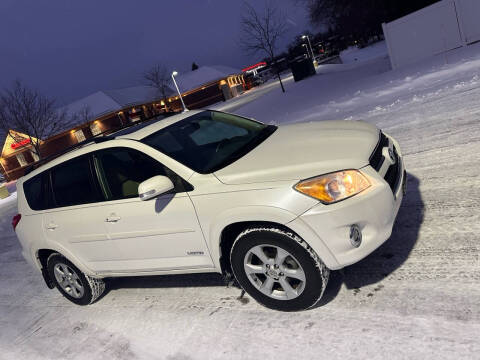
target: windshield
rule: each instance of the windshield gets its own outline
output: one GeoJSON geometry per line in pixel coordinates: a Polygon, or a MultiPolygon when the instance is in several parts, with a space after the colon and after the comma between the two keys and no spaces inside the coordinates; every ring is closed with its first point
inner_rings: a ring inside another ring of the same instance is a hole
{"type": "Polygon", "coordinates": [[[160,151],[197,172],[204,174],[216,171],[232,163],[246,154],[262,142],[276,130],[276,126],[268,125],[234,115],[215,111],[204,111],[177,122],[141,140],[144,143],[160,151]]]}

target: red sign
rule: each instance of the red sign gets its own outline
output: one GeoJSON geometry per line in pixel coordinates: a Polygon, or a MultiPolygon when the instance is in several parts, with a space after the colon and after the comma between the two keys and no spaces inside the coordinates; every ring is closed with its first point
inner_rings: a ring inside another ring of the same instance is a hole
{"type": "Polygon", "coordinates": [[[12,143],[11,146],[12,149],[16,149],[25,145],[29,144],[31,142],[29,138],[28,138],[26,139],[25,139],[15,143],[12,143]]]}
{"type": "Polygon", "coordinates": [[[266,62],[260,62],[256,64],[243,69],[242,68],[242,72],[246,72],[247,71],[252,70],[259,67],[263,67],[267,65],[266,62]]]}

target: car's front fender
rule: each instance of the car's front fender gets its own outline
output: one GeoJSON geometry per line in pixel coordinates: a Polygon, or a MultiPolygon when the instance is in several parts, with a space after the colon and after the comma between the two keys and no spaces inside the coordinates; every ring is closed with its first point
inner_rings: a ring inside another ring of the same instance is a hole
{"type": "Polygon", "coordinates": [[[284,225],[298,217],[294,214],[284,209],[270,206],[244,206],[239,207],[231,208],[217,215],[213,220],[210,227],[207,232],[207,242],[214,264],[217,269],[221,269],[220,262],[221,252],[220,243],[223,230],[228,226],[236,223],[251,222],[266,222],[284,225]]]}

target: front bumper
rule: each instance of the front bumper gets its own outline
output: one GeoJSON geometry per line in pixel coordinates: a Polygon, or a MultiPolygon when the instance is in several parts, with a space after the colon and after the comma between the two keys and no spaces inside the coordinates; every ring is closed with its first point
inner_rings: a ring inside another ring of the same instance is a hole
{"type": "Polygon", "coordinates": [[[407,180],[403,160],[399,153],[398,162],[399,178],[396,186],[393,191],[388,182],[374,169],[370,165],[361,169],[362,173],[368,177],[372,185],[369,189],[347,200],[331,205],[318,204],[288,224],[296,232],[306,240],[330,269],[335,270],[356,263],[371,253],[389,238],[404,195],[407,180]],[[362,241],[359,247],[354,247],[350,240],[350,229],[352,225],[357,225],[362,232],[362,241]]]}

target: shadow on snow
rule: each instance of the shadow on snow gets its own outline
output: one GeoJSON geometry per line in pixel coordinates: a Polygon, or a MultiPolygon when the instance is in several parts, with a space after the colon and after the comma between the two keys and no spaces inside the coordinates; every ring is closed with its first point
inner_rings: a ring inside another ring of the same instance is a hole
{"type": "Polygon", "coordinates": [[[360,289],[365,286],[374,284],[379,282],[393,273],[406,261],[418,240],[420,229],[424,219],[424,203],[419,188],[420,183],[419,179],[408,173],[407,191],[399,211],[391,236],[387,241],[371,254],[361,261],[357,263],[338,271],[332,271],[330,275],[330,280],[319,306],[325,305],[334,299],[340,290],[342,284],[345,284],[346,288],[350,290],[360,289]]]}

